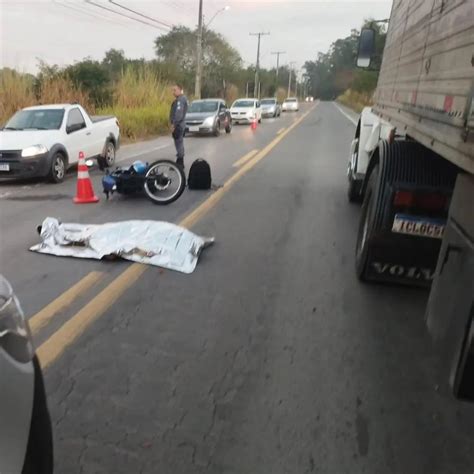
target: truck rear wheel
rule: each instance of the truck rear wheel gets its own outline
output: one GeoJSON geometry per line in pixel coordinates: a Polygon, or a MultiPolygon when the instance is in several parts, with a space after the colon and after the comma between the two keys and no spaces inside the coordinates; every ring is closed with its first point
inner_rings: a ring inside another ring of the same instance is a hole
{"type": "Polygon", "coordinates": [[[379,177],[379,166],[377,165],[372,170],[369,179],[362,207],[356,246],[356,257],[355,261],[356,267],[356,273],[359,279],[363,281],[367,280],[367,269],[369,261],[370,240],[374,231],[374,225],[377,209],[377,196],[379,177]]]}
{"type": "Polygon", "coordinates": [[[372,159],[366,183],[356,247],[356,273],[362,281],[376,281],[425,287],[430,286],[434,273],[441,242],[438,235],[428,233],[429,228],[439,228],[446,219],[450,197],[458,171],[456,167],[416,142],[398,140],[391,143],[382,140],[372,159]]]}

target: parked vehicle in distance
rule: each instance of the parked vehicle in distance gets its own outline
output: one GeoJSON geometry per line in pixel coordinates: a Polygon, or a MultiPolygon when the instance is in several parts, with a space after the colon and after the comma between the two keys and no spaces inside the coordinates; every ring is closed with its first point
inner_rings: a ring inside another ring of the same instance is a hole
{"type": "Polygon", "coordinates": [[[314,101],[314,97],[313,96],[310,96],[306,97],[305,101],[308,102],[312,102],[314,101]]]}
{"type": "Polygon", "coordinates": [[[234,102],[230,110],[233,122],[236,123],[251,123],[256,120],[261,124],[262,116],[262,109],[260,101],[257,99],[246,98],[244,99],[239,99],[234,102]]]}
{"type": "Polygon", "coordinates": [[[295,111],[295,112],[299,110],[299,103],[297,99],[298,98],[290,97],[286,99],[285,99],[282,105],[282,110],[283,112],[288,111],[295,111]]]}
{"type": "Polygon", "coordinates": [[[117,150],[120,144],[120,132],[118,120],[113,116],[90,116],[79,104],[56,104],[31,107],[18,111],[6,124],[0,132],[0,178],[21,178],[44,177],[55,183],[63,181],[68,167],[78,162],[79,152],[83,152],[86,159],[97,159],[100,168],[111,167],[114,163],[117,150]]]}
{"type": "Polygon", "coordinates": [[[29,327],[19,304],[8,281],[0,274],[0,372],[1,376],[0,387],[0,473],[37,474],[53,474],[53,451],[52,430],[41,369],[33,348],[29,327]]]}
{"type": "Polygon", "coordinates": [[[196,100],[191,103],[186,114],[186,133],[211,134],[215,136],[219,136],[223,128],[227,133],[231,133],[232,127],[232,118],[224,100],[220,99],[205,99],[201,100],[196,100]]]}
{"type": "Polygon", "coordinates": [[[265,98],[261,100],[262,114],[263,117],[279,117],[281,114],[281,107],[276,98],[265,98]]]}

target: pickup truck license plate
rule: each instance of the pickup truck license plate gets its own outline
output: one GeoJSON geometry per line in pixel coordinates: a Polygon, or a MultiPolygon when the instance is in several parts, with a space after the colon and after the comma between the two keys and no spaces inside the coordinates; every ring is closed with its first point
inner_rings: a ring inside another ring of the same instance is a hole
{"type": "Polygon", "coordinates": [[[417,217],[403,214],[396,214],[394,220],[392,228],[392,232],[423,237],[442,239],[445,227],[445,221],[441,219],[437,219],[417,217]]]}
{"type": "Polygon", "coordinates": [[[6,172],[10,171],[10,165],[7,163],[0,163],[0,171],[6,171],[6,172]]]}
{"type": "Polygon", "coordinates": [[[199,132],[199,126],[190,126],[189,128],[189,132],[193,133],[194,132],[199,132]]]}

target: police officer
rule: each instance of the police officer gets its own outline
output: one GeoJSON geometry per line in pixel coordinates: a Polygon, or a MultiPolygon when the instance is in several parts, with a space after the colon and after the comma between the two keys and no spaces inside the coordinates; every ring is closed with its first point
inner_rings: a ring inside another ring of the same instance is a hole
{"type": "Polygon", "coordinates": [[[171,106],[169,121],[174,142],[177,154],[177,164],[184,169],[184,144],[185,122],[185,118],[188,106],[187,98],[184,96],[181,84],[177,83],[173,86],[172,92],[175,98],[171,106]]]}

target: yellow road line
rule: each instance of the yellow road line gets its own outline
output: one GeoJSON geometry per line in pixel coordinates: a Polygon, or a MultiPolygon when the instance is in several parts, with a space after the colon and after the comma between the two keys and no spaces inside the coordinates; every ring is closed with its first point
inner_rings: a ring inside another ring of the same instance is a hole
{"type": "Polygon", "coordinates": [[[277,131],[277,135],[280,135],[285,129],[286,128],[282,128],[277,131]]]}
{"type": "Polygon", "coordinates": [[[205,201],[183,219],[180,223],[183,227],[191,227],[216,205],[220,200],[231,188],[236,182],[259,162],[292,130],[314,109],[314,106],[278,136],[249,161],[231,176],[224,184],[222,188],[220,188],[215,192],[205,201]]]}
{"type": "MultiPolygon", "coordinates": [[[[140,264],[132,264],[68,321],[36,350],[42,367],[46,368],[66,351],[68,347],[95,321],[129,288],[133,285],[149,266],[140,264]]],[[[296,121],[283,133],[278,136],[227,180],[223,188],[219,189],[200,205],[178,223],[184,227],[191,227],[217,204],[224,195],[231,189],[234,184],[260,161],[294,128],[312,111],[314,106],[296,121]]]]}
{"type": "Polygon", "coordinates": [[[80,310],[36,350],[42,367],[46,368],[62,354],[86,329],[91,324],[103,314],[129,287],[133,285],[144,272],[147,266],[139,264],[133,264],[121,274],[80,310]]]}
{"type": "Polygon", "coordinates": [[[249,160],[259,151],[258,149],[254,149],[235,162],[233,165],[233,167],[239,167],[244,164],[249,160]]]}
{"type": "Polygon", "coordinates": [[[29,325],[32,332],[34,334],[47,325],[53,317],[68,306],[101,279],[105,275],[101,272],[91,272],[73,286],[67,290],[37,313],[29,319],[29,325]]]}

